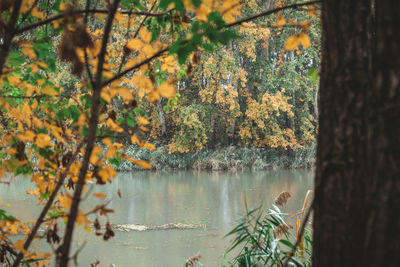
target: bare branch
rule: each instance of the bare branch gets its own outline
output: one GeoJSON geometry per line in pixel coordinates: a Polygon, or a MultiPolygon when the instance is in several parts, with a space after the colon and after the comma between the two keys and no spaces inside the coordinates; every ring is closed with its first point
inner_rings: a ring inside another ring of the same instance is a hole
{"type": "Polygon", "coordinates": [[[300,3],[290,5],[273,9],[254,15],[226,25],[221,27],[220,28],[220,29],[225,28],[229,28],[235,26],[240,25],[247,22],[255,20],[259,18],[267,16],[288,9],[294,9],[305,6],[316,4],[322,2],[319,0],[315,0],[317,1],[311,1],[300,3]]]}
{"type": "MultiPolygon", "coordinates": [[[[29,25],[23,27],[16,30],[16,34],[19,34],[29,30],[31,30],[37,27],[48,24],[56,20],[58,20],[67,16],[78,14],[93,13],[108,14],[110,10],[106,9],[87,9],[83,10],[80,9],[76,10],[71,10],[48,18],[29,25]]],[[[167,14],[174,10],[175,9],[169,9],[163,12],[155,13],[140,11],[124,10],[118,11],[122,14],[127,15],[139,15],[155,17],[162,16],[167,14]]]]}
{"type": "Polygon", "coordinates": [[[150,62],[154,59],[160,56],[164,53],[168,51],[170,47],[169,46],[159,51],[152,56],[135,65],[130,68],[127,69],[116,75],[108,80],[107,80],[102,83],[102,87],[103,87],[113,82],[114,81],[119,79],[127,74],[131,72],[150,62]]]}

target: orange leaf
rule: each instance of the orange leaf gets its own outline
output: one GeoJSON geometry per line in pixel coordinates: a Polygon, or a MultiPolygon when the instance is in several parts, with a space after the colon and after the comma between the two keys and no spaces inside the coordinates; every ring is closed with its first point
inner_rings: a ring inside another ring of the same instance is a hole
{"type": "Polygon", "coordinates": [[[150,42],[152,38],[152,34],[145,28],[142,27],[139,32],[140,37],[141,37],[144,42],[148,43],[150,42]]]}
{"type": "Polygon", "coordinates": [[[93,196],[99,198],[106,198],[107,197],[106,194],[98,192],[99,193],[93,193],[93,196]]]}
{"type": "Polygon", "coordinates": [[[286,21],[282,15],[281,14],[279,15],[278,16],[276,20],[277,28],[280,29],[286,24],[286,21]]]}
{"type": "Polygon", "coordinates": [[[172,79],[170,79],[162,84],[157,88],[157,92],[162,96],[166,98],[170,98],[174,96],[176,94],[176,90],[174,86],[171,84],[175,81],[172,79]]]}

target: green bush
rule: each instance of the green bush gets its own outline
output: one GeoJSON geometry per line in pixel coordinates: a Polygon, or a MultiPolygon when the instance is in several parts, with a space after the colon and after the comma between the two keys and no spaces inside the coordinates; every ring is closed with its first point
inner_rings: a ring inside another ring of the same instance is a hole
{"type": "Polygon", "coordinates": [[[251,267],[258,266],[283,266],[286,261],[288,261],[288,266],[297,266],[302,267],[311,266],[311,254],[312,242],[309,228],[305,230],[302,243],[302,247],[297,247],[293,257],[288,258],[291,254],[296,239],[291,232],[293,227],[286,223],[284,218],[287,214],[282,213],[278,206],[274,205],[265,215],[261,206],[257,208],[247,211],[246,214],[239,219],[236,225],[227,235],[227,237],[233,237],[233,240],[225,255],[225,259],[228,258],[228,254],[235,254],[232,260],[226,260],[225,266],[251,267]]]}

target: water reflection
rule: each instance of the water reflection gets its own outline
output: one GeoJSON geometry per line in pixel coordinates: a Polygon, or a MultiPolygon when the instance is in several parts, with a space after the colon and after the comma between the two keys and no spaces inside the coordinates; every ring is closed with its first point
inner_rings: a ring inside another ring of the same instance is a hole
{"type": "MultiPolygon", "coordinates": [[[[205,224],[207,229],[185,230],[173,230],[123,233],[117,232],[116,237],[106,242],[81,230],[75,233],[75,248],[88,239],[88,243],[79,257],[79,266],[88,266],[97,259],[101,261],[101,266],[108,266],[112,263],[118,266],[183,266],[185,260],[199,252],[203,256],[201,262],[206,266],[221,266],[223,260],[222,255],[230,241],[222,238],[232,227],[233,223],[245,210],[245,200],[251,208],[263,202],[265,207],[270,207],[275,197],[282,191],[289,191],[292,197],[285,208],[286,212],[293,212],[300,209],[307,190],[313,188],[312,172],[301,170],[292,171],[286,170],[279,171],[226,173],[228,172],[192,172],[188,171],[170,172],[148,172],[120,173],[113,183],[102,187],[97,187],[91,192],[103,192],[113,199],[109,206],[115,209],[115,213],[110,214],[110,222],[120,224],[133,224],[160,225],[168,223],[182,223],[205,224]],[[122,199],[118,198],[117,193],[118,188],[122,194],[122,199]]],[[[26,220],[35,218],[39,209],[32,197],[25,194],[30,186],[29,178],[16,178],[10,186],[0,184],[0,199],[14,205],[8,210],[19,219],[26,220]]],[[[82,204],[83,211],[88,211],[101,200],[90,198],[82,204]]],[[[47,244],[41,243],[41,247],[46,248],[47,244]]]]}

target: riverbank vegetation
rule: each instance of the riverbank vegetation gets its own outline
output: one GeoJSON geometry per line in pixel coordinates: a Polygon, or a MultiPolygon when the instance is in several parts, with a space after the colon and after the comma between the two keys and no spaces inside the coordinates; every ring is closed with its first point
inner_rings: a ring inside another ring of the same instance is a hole
{"type": "MultiPolygon", "coordinates": [[[[131,146],[127,148],[126,153],[130,156],[150,163],[153,169],[159,170],[178,169],[211,170],[230,170],[234,171],[243,170],[264,170],[282,168],[312,168],[315,163],[315,146],[311,145],[306,148],[299,148],[289,153],[283,149],[266,149],[254,147],[240,147],[230,146],[213,150],[205,149],[199,151],[183,153],[169,153],[167,146],[157,145],[154,151],[141,149],[137,146],[131,146]]],[[[116,169],[120,171],[143,170],[140,166],[134,164],[128,161],[123,161],[116,169]]]]}

